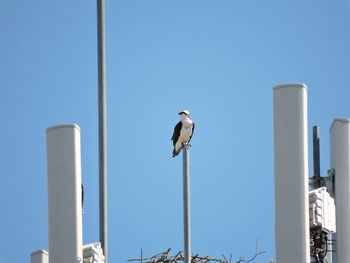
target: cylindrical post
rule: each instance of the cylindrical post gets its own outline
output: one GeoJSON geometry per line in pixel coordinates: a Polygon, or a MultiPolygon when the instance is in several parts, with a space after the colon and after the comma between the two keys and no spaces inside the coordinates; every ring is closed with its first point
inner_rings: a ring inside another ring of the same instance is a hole
{"type": "Polygon", "coordinates": [[[74,124],[68,124],[64,125],[59,125],[51,127],[46,130],[47,138],[47,158],[48,180],[48,194],[49,258],[49,263],[60,263],[64,262],[71,263],[80,263],[83,261],[82,246],[82,206],[81,183],[81,163],[80,140],[80,128],[74,124]]]}
{"type": "Polygon", "coordinates": [[[107,205],[108,207],[107,198],[107,125],[106,102],[106,81],[105,58],[105,0],[97,0],[97,21],[98,43],[98,127],[99,161],[99,202],[100,234],[100,241],[104,254],[106,263],[108,262],[108,212],[107,205]]]}
{"type": "Polygon", "coordinates": [[[320,133],[319,126],[314,126],[313,129],[313,159],[314,173],[313,177],[315,184],[315,188],[321,187],[321,184],[320,179],[321,181],[320,172],[320,133]]]}
{"type": "Polygon", "coordinates": [[[189,158],[189,146],[185,145],[182,150],[183,154],[183,202],[184,230],[184,249],[185,263],[190,263],[191,261],[191,247],[190,214],[190,179],[189,158]]]}
{"type": "Polygon", "coordinates": [[[31,263],[49,263],[49,261],[48,252],[44,250],[37,250],[39,251],[35,251],[31,253],[31,263]]]}
{"type": "Polygon", "coordinates": [[[278,86],[273,88],[274,110],[274,162],[275,184],[275,237],[277,262],[286,263],[306,263],[310,262],[309,236],[309,211],[308,182],[308,154],[307,131],[307,87],[303,84],[287,84],[278,86]]]}
{"type": "Polygon", "coordinates": [[[349,262],[350,256],[350,178],[350,119],[338,118],[334,120],[330,130],[331,165],[335,172],[335,192],[336,214],[336,226],[337,230],[336,235],[336,253],[337,263],[345,263],[349,262]]]}

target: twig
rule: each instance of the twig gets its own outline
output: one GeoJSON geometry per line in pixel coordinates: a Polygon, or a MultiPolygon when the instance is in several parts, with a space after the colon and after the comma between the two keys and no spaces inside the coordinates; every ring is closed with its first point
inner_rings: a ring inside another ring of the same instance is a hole
{"type": "Polygon", "coordinates": [[[258,246],[259,238],[257,238],[256,243],[256,247],[255,254],[252,258],[247,260],[241,257],[236,263],[245,262],[252,262],[257,256],[267,252],[263,251],[258,252],[258,246]]]}
{"type": "Polygon", "coordinates": [[[178,252],[170,262],[171,263],[175,262],[177,258],[182,252],[180,252],[182,251],[178,252]]]}
{"type": "MultiPolygon", "coordinates": [[[[171,248],[169,248],[169,249],[161,253],[155,255],[151,257],[143,258],[143,251],[141,248],[141,258],[139,259],[128,259],[128,261],[140,261],[140,263],[180,263],[185,261],[185,259],[183,255],[182,256],[182,251],[179,252],[175,255],[169,255],[171,248]]],[[[199,256],[197,253],[196,255],[191,257],[191,263],[206,263],[210,262],[223,263],[232,263],[232,254],[230,254],[230,256],[229,260],[223,255],[223,259],[221,259],[211,258],[207,256],[205,257],[199,256]]],[[[246,259],[242,257],[237,261],[234,263],[238,263],[247,262],[245,263],[251,262],[259,255],[265,253],[265,251],[258,251],[258,244],[259,240],[257,237],[255,253],[250,259],[246,259]]]]}
{"type": "Polygon", "coordinates": [[[246,262],[251,262],[259,255],[266,253],[265,251],[263,251],[256,253],[251,259],[247,260],[246,260],[243,258],[242,258],[235,263],[246,262]]]}

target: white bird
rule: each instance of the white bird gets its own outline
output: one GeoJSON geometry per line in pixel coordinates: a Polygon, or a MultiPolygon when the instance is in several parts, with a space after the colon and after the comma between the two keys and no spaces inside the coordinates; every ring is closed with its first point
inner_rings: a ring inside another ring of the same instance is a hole
{"type": "Polygon", "coordinates": [[[192,137],[195,125],[193,121],[190,119],[190,115],[189,111],[185,110],[183,110],[178,113],[180,116],[180,120],[175,127],[173,135],[171,139],[173,142],[174,148],[172,157],[174,157],[178,155],[183,147],[185,145],[189,144],[190,141],[192,137]]]}

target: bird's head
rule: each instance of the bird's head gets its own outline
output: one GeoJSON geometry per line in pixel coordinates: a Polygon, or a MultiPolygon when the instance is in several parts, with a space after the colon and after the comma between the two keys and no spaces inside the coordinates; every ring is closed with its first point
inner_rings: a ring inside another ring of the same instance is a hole
{"type": "Polygon", "coordinates": [[[178,113],[180,116],[181,117],[185,117],[190,118],[190,114],[188,110],[183,110],[178,113]]]}

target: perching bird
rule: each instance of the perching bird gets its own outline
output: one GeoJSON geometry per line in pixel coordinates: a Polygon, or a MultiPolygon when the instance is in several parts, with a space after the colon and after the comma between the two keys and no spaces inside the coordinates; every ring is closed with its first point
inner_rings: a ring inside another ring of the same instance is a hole
{"type": "Polygon", "coordinates": [[[183,146],[189,144],[190,141],[192,137],[195,125],[194,122],[190,119],[190,115],[189,111],[185,110],[183,110],[178,113],[180,116],[180,120],[175,127],[173,135],[171,139],[173,142],[174,147],[173,154],[172,158],[173,157],[177,156],[180,152],[183,146]]]}

